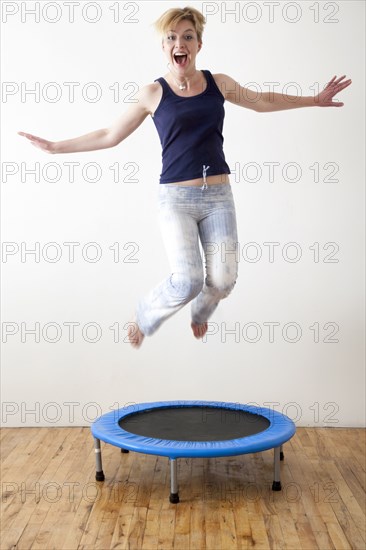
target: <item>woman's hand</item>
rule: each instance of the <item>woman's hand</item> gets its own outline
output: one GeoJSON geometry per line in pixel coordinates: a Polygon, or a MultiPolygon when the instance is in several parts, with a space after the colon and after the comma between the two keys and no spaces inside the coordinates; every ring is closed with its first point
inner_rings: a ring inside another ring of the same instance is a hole
{"type": "Polygon", "coordinates": [[[25,137],[31,141],[31,144],[38,148],[39,148],[47,153],[52,154],[54,153],[54,142],[49,141],[39,137],[23,132],[18,132],[18,134],[25,137]]]}
{"type": "Polygon", "coordinates": [[[333,97],[342,90],[347,87],[352,83],[351,79],[341,82],[345,77],[347,75],[344,75],[335,81],[336,77],[335,75],[330,82],[326,86],[323,91],[318,94],[314,99],[316,105],[322,107],[330,107],[328,106],[340,107],[344,105],[344,102],[332,101],[333,97]]]}

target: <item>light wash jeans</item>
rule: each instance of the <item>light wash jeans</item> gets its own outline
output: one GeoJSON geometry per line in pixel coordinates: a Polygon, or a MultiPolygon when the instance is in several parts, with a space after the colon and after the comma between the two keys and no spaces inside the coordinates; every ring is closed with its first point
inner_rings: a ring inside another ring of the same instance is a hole
{"type": "Polygon", "coordinates": [[[144,335],[151,336],[163,322],[178,311],[191,300],[191,318],[194,323],[201,324],[207,321],[215,310],[220,300],[228,296],[235,284],[238,272],[238,249],[236,215],[232,191],[230,182],[222,184],[211,184],[206,187],[186,186],[171,184],[159,184],[158,199],[159,222],[172,273],[139,301],[136,310],[136,322],[144,335]],[[202,259],[199,246],[199,238],[205,255],[206,278],[204,278],[202,259]]]}

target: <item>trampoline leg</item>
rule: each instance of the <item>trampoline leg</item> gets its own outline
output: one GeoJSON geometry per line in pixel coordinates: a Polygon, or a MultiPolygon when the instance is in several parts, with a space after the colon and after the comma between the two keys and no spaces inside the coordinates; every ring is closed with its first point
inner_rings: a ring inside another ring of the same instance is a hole
{"type": "Polygon", "coordinates": [[[283,445],[281,445],[280,448],[280,459],[281,461],[284,460],[283,445]]]}
{"type": "Polygon", "coordinates": [[[173,458],[175,459],[170,458],[171,474],[171,488],[170,497],[169,499],[171,503],[178,503],[179,501],[178,487],[177,476],[177,459],[173,458]]]}
{"type": "Polygon", "coordinates": [[[274,480],[272,485],[272,489],[273,491],[277,491],[281,490],[280,471],[280,459],[281,447],[277,447],[275,448],[274,449],[274,480]]]}
{"type": "Polygon", "coordinates": [[[96,438],[94,438],[95,446],[96,470],[96,481],[104,481],[105,477],[103,472],[102,465],[101,451],[100,440],[96,438]]]}

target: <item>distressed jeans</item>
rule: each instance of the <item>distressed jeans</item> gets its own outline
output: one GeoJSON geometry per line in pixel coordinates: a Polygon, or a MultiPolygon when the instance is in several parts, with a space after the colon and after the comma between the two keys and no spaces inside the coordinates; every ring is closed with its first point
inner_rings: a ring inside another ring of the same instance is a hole
{"type": "Polygon", "coordinates": [[[159,223],[170,266],[171,273],[138,302],[136,310],[136,322],[144,335],[150,336],[159,328],[162,323],[191,301],[191,320],[198,325],[206,322],[214,312],[220,300],[228,296],[235,284],[238,272],[238,244],[235,206],[230,182],[199,187],[170,184],[160,184],[158,195],[158,203],[159,223]],[[205,259],[205,275],[199,244],[200,240],[205,259]]]}

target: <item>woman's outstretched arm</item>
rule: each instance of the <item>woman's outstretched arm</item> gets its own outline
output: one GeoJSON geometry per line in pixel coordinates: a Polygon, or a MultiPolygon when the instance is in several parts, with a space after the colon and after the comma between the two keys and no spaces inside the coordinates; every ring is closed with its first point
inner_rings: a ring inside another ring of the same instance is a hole
{"type": "Polygon", "coordinates": [[[217,74],[215,79],[226,100],[237,105],[251,109],[257,112],[271,112],[296,108],[317,106],[322,107],[342,107],[345,103],[333,101],[333,97],[352,83],[351,79],[341,82],[345,77],[345,75],[337,79],[335,75],[321,92],[315,96],[294,96],[271,92],[264,92],[260,93],[241,86],[230,77],[223,74],[217,74]]]}
{"type": "Polygon", "coordinates": [[[130,105],[128,109],[109,127],[97,130],[81,136],[63,141],[53,142],[31,134],[23,132],[18,132],[18,134],[25,137],[36,147],[47,153],[52,154],[71,153],[98,150],[113,147],[129,136],[134,131],[138,128],[149,113],[149,103],[151,96],[152,85],[150,84],[142,88],[136,95],[137,102],[130,105]]]}

